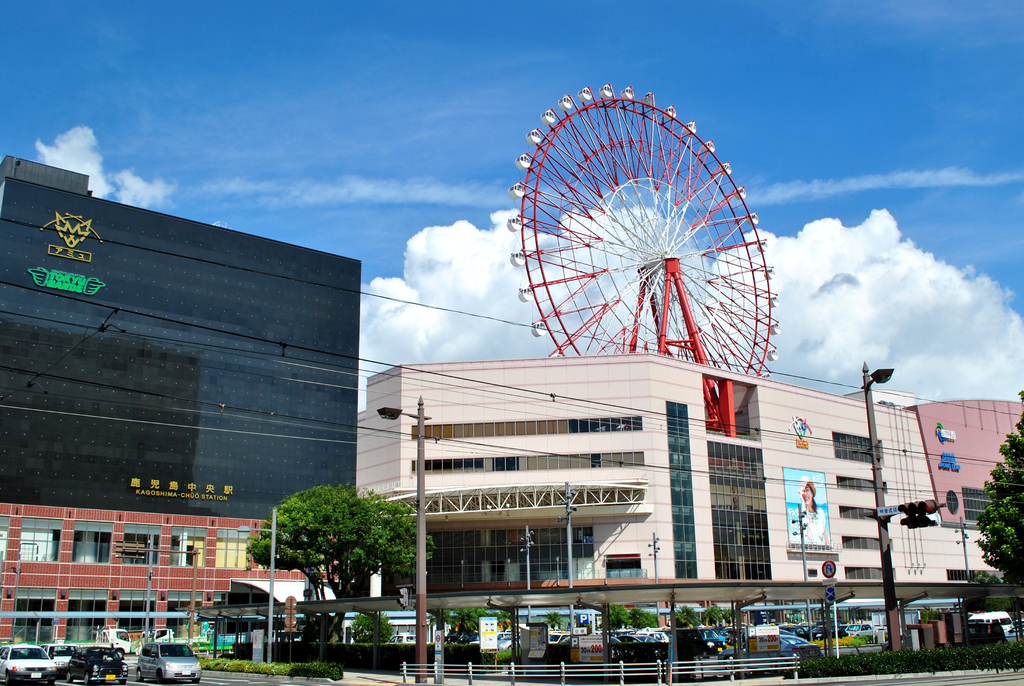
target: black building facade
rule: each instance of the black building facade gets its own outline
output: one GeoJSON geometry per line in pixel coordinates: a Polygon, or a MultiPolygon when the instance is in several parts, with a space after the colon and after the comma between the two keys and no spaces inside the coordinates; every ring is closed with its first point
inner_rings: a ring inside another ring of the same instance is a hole
{"type": "Polygon", "coordinates": [[[360,262],[91,197],[84,191],[88,178],[7,157],[0,195],[0,497],[0,503],[225,517],[265,518],[271,507],[290,494],[320,484],[355,483],[360,262]]]}

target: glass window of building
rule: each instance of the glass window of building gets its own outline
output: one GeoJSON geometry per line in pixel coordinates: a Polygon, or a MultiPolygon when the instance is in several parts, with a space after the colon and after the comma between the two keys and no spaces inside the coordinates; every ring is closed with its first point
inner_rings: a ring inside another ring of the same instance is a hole
{"type": "MultiPolygon", "coordinates": [[[[119,596],[118,613],[146,613],[147,589],[139,590],[121,590],[119,596]]],[[[118,627],[131,631],[142,631],[144,627],[144,615],[132,617],[120,617],[118,621],[118,627]]],[[[149,610],[151,614],[156,611],[156,598],[159,592],[151,589],[148,593],[149,597],[149,610]]],[[[151,628],[155,625],[151,616],[150,624],[151,628]]]]}
{"type": "MultiPolygon", "coordinates": [[[[15,618],[12,633],[12,640],[16,643],[29,642],[37,644],[51,642],[53,637],[53,628],[52,619],[46,618],[31,617],[31,618],[15,618]]],[[[15,609],[19,612],[53,612],[55,608],[55,590],[51,589],[31,588],[18,588],[15,609]]]]}
{"type": "Polygon", "coordinates": [[[4,516],[0,516],[0,562],[2,562],[6,559],[9,525],[9,517],[4,516]]]}
{"type": "Polygon", "coordinates": [[[192,566],[194,558],[196,566],[205,567],[205,547],[206,529],[193,527],[172,527],[170,564],[174,566],[192,566]]]}
{"type": "Polygon", "coordinates": [[[219,568],[232,568],[241,569],[246,568],[248,563],[247,548],[249,537],[249,532],[242,532],[232,529],[217,529],[217,537],[215,566],[219,568]]]}
{"type": "Polygon", "coordinates": [[[21,521],[20,546],[20,559],[27,561],[58,561],[62,524],[62,520],[31,518],[24,517],[21,521]]]}
{"type": "Polygon", "coordinates": [[[126,524],[124,528],[124,542],[144,545],[150,551],[145,556],[137,558],[122,557],[122,564],[139,565],[151,564],[155,565],[159,564],[159,552],[161,527],[157,525],[126,524]]]}
{"type": "Polygon", "coordinates": [[[872,481],[867,479],[851,477],[837,476],[837,486],[840,488],[865,491],[874,491],[874,485],[872,481]]]}
{"type": "MultiPolygon", "coordinates": [[[[167,612],[178,612],[183,613],[186,617],[168,617],[166,620],[166,627],[174,630],[176,640],[187,637],[188,635],[188,617],[191,599],[191,590],[187,591],[167,591],[167,612]]],[[[202,603],[202,590],[196,590],[196,607],[201,609],[202,603]]]]}
{"type": "Polygon", "coordinates": [[[873,519],[876,511],[874,509],[857,507],[843,506],[839,506],[840,518],[847,519],[873,519]]]}
{"type": "Polygon", "coordinates": [[[112,524],[107,522],[76,521],[74,527],[72,561],[78,563],[109,563],[111,559],[111,548],[112,524]]]}
{"type": "Polygon", "coordinates": [[[968,581],[968,577],[966,569],[946,569],[947,577],[947,581],[962,581],[960,582],[968,581]]]}
{"type": "Polygon", "coordinates": [[[868,463],[872,463],[871,447],[870,440],[864,437],[833,432],[833,438],[834,456],[839,459],[863,462],[868,463]]]}
{"type": "MultiPolygon", "coordinates": [[[[458,584],[501,581],[525,581],[527,577],[525,543],[525,529],[485,529],[468,531],[442,531],[429,533],[434,543],[434,553],[427,563],[428,578],[434,579],[434,583],[458,584]]],[[[536,581],[568,578],[566,531],[564,527],[531,528],[530,565],[530,580],[536,581]]],[[[589,527],[573,527],[573,559],[574,579],[595,579],[593,528],[589,527]]]]}
{"type": "Polygon", "coordinates": [[[842,544],[844,549],[880,550],[880,540],[876,537],[842,536],[842,544]]]}
{"type": "Polygon", "coordinates": [[[667,402],[666,407],[670,476],[670,486],[672,513],[674,568],[676,578],[697,578],[697,559],[695,539],[695,521],[691,467],[690,439],[688,428],[688,407],[684,404],[667,402]]]}
{"type": "Polygon", "coordinates": [[[622,554],[620,555],[610,555],[606,557],[606,572],[607,578],[647,578],[646,570],[642,569],[642,559],[640,554],[622,554]]]}
{"type": "MultiPolygon", "coordinates": [[[[68,594],[68,612],[86,612],[105,613],[107,609],[107,597],[108,591],[101,589],[69,589],[68,594]]],[[[66,624],[66,633],[65,640],[70,643],[95,641],[96,635],[96,630],[106,626],[106,618],[98,616],[96,617],[68,617],[66,624]]]]}
{"type": "Polygon", "coordinates": [[[768,580],[772,579],[764,475],[761,449],[747,446],[708,442],[709,478],[712,506],[712,521],[716,575],[717,579],[739,579],[768,580]]]}
{"type": "Polygon", "coordinates": [[[867,567],[845,567],[845,571],[846,579],[851,580],[882,580],[882,572],[881,568],[867,567]]]}
{"type": "Polygon", "coordinates": [[[963,498],[963,511],[965,521],[976,522],[978,517],[985,508],[989,501],[989,497],[983,489],[964,487],[962,488],[963,498]]]}

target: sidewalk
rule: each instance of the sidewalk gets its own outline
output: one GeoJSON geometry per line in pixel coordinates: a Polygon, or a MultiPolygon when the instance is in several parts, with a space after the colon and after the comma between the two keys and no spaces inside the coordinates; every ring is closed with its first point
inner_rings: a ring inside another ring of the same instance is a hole
{"type": "MultiPolygon", "coordinates": [[[[756,677],[738,681],[767,686],[786,684],[793,686],[797,684],[825,684],[829,685],[876,681],[897,682],[930,679],[945,679],[982,684],[1024,684],[1024,672],[1014,672],[988,670],[930,673],[919,673],[888,675],[875,675],[792,680],[781,677],[756,677]]],[[[363,670],[346,670],[343,682],[363,686],[403,685],[401,674],[396,672],[363,670]]],[[[473,686],[508,686],[510,682],[508,674],[473,676],[473,686]]],[[[559,678],[523,678],[517,674],[516,683],[521,684],[559,686],[559,678]]],[[[618,686],[618,679],[613,677],[607,682],[600,678],[567,678],[567,683],[576,686],[583,684],[608,684],[618,686]]],[[[726,678],[709,678],[702,681],[676,681],[674,685],[704,683],[728,684],[730,679],[726,678]]],[[[468,680],[464,675],[445,678],[445,686],[468,686],[468,680]]],[[[626,680],[627,686],[646,683],[626,680]]],[[[410,676],[406,683],[414,686],[414,679],[410,676]]],[[[432,677],[427,683],[432,686],[434,682],[432,677]]],[[[650,684],[656,683],[651,679],[650,684]]]]}

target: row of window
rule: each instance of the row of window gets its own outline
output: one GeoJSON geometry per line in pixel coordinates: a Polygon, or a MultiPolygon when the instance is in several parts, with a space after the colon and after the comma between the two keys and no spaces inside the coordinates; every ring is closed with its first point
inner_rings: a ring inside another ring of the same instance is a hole
{"type": "MultiPolygon", "coordinates": [[[[12,641],[17,642],[29,642],[46,643],[53,641],[53,620],[46,618],[15,618],[12,632],[12,641]]],[[[53,612],[56,608],[56,593],[55,589],[19,588],[14,608],[19,612],[53,612]]],[[[107,612],[108,591],[97,589],[68,589],[68,612],[107,612]]],[[[106,617],[67,617],[66,621],[65,642],[87,642],[96,640],[96,630],[106,626],[106,617]]],[[[142,613],[146,611],[146,590],[124,590],[119,592],[118,611],[142,613]]],[[[191,591],[166,591],[167,611],[188,612],[191,595],[191,591]]],[[[143,630],[144,617],[119,618],[117,627],[132,631],[143,630]]],[[[166,618],[166,627],[181,631],[179,635],[187,634],[187,618],[166,618]]],[[[156,612],[157,591],[151,591],[149,595],[149,612],[156,612]]],[[[211,594],[214,605],[226,603],[226,593],[211,594]]],[[[201,602],[201,597],[197,595],[197,604],[201,602]]]]}
{"type": "MultiPolygon", "coordinates": [[[[592,433],[629,431],[643,431],[642,416],[629,417],[555,420],[538,420],[511,422],[487,422],[427,425],[424,429],[425,437],[438,439],[563,434],[592,433]]],[[[418,427],[413,425],[410,436],[414,439],[418,437],[418,427]]]]}
{"type": "MultiPolygon", "coordinates": [[[[150,551],[140,558],[120,557],[121,564],[134,565],[159,564],[159,551],[169,551],[171,566],[190,566],[194,563],[201,567],[207,565],[205,553],[207,532],[205,528],[173,527],[168,548],[161,548],[161,526],[124,524],[124,542],[142,544],[150,551]]],[[[63,521],[54,519],[22,517],[18,555],[22,561],[55,562],[59,560],[63,521]]],[[[72,562],[106,564],[112,561],[113,524],[109,522],[75,521],[72,544],[72,562]]],[[[230,529],[217,529],[215,567],[242,569],[248,565],[247,550],[249,533],[230,529]]],[[[9,518],[0,516],[0,561],[6,556],[9,527],[9,518]]]]}
{"type": "MultiPolygon", "coordinates": [[[[644,452],[628,452],[626,453],[602,453],[586,454],[482,458],[440,459],[425,460],[425,474],[447,473],[515,471],[596,468],[631,467],[644,466],[644,452]]],[[[412,473],[416,474],[416,461],[412,461],[412,473]]]]}

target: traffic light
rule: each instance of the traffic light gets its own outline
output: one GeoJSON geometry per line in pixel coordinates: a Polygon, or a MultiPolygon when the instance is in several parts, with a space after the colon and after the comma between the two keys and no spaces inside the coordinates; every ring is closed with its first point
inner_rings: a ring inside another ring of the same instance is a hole
{"type": "Polygon", "coordinates": [[[898,506],[898,510],[906,515],[900,522],[901,525],[906,526],[910,529],[937,526],[938,522],[930,515],[935,515],[938,511],[939,506],[934,499],[902,504],[898,506]]]}
{"type": "Polygon", "coordinates": [[[403,608],[407,608],[410,603],[410,593],[408,587],[402,587],[398,589],[400,594],[398,600],[399,605],[403,608]]]}

